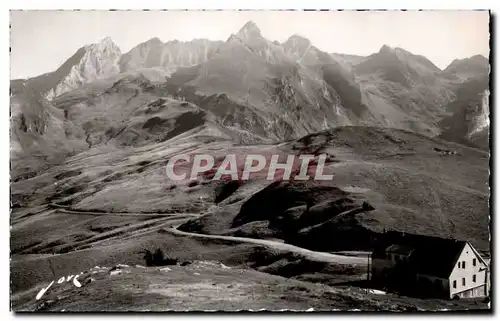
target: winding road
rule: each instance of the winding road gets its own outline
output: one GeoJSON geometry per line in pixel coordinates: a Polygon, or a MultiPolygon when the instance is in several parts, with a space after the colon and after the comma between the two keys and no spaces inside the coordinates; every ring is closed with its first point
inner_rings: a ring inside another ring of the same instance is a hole
{"type": "MultiPolygon", "coordinates": [[[[302,256],[312,261],[339,264],[367,265],[369,260],[365,257],[359,257],[335,254],[310,250],[282,242],[269,240],[230,236],[202,234],[180,231],[177,226],[171,227],[164,227],[163,230],[174,235],[217,240],[222,240],[243,243],[248,243],[261,245],[283,251],[291,252],[302,256]]],[[[138,213],[95,212],[80,210],[71,210],[66,207],[56,204],[51,204],[63,213],[81,215],[106,215],[129,216],[164,216],[174,218],[187,219],[190,217],[199,217],[198,214],[186,214],[138,213]]],[[[166,224],[161,224],[162,228],[166,224]]]]}
{"type": "Polygon", "coordinates": [[[367,265],[368,262],[366,257],[345,256],[343,255],[333,254],[325,252],[313,251],[285,243],[269,240],[248,238],[244,237],[239,237],[216,235],[201,234],[181,231],[174,227],[175,228],[165,228],[164,230],[175,235],[211,239],[231,241],[242,243],[248,243],[257,244],[284,251],[288,251],[303,256],[312,261],[341,264],[367,265]]]}

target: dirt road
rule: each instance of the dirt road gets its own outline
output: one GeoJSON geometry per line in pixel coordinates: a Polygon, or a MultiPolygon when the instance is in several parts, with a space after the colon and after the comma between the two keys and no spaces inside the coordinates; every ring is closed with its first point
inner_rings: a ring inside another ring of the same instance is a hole
{"type": "MultiPolygon", "coordinates": [[[[301,255],[312,261],[341,264],[345,264],[368,265],[368,258],[360,257],[341,255],[324,252],[313,251],[282,242],[269,240],[240,237],[217,235],[200,234],[181,231],[177,229],[178,226],[169,228],[165,226],[164,230],[175,235],[183,236],[187,236],[199,238],[215,239],[245,243],[257,244],[284,251],[287,251],[301,255]]],[[[114,215],[123,216],[131,215],[136,216],[146,215],[155,216],[165,216],[175,218],[186,219],[191,216],[199,216],[196,214],[177,214],[133,213],[120,213],[90,212],[65,209],[60,206],[58,210],[70,214],[114,215]]]]}
{"type": "Polygon", "coordinates": [[[164,230],[175,235],[196,237],[201,238],[215,239],[245,243],[250,243],[262,245],[284,251],[289,251],[306,257],[312,261],[342,264],[350,264],[365,265],[368,263],[367,258],[333,254],[324,252],[313,251],[295,246],[290,244],[275,241],[242,237],[200,234],[181,231],[174,227],[175,228],[167,228],[164,230]]]}

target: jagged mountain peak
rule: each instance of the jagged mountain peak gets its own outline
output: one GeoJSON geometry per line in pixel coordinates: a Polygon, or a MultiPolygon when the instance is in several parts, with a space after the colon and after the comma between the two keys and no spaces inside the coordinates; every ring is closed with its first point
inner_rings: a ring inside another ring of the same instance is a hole
{"type": "Polygon", "coordinates": [[[399,53],[409,55],[414,55],[413,53],[400,47],[395,47],[394,50],[399,53]]]}
{"type": "Polygon", "coordinates": [[[398,58],[404,60],[408,58],[415,57],[416,55],[411,52],[404,49],[400,47],[392,47],[388,45],[383,45],[380,49],[378,53],[380,55],[384,55],[389,57],[398,58]]]}
{"type": "Polygon", "coordinates": [[[413,53],[407,50],[400,47],[392,47],[388,45],[383,45],[379,51],[379,52],[369,57],[374,57],[378,56],[379,58],[383,57],[383,59],[391,60],[394,62],[399,61],[399,62],[417,69],[424,69],[428,71],[420,70],[423,72],[430,72],[432,73],[441,71],[437,66],[424,56],[413,53]]]}
{"type": "MultiPolygon", "coordinates": [[[[129,52],[136,50],[150,50],[150,48],[162,47],[166,45],[168,43],[163,43],[158,37],[154,37],[140,43],[134,47],[129,52]]],[[[128,53],[124,53],[125,56],[128,53]]]]}
{"type": "Polygon", "coordinates": [[[295,34],[291,36],[282,44],[285,46],[289,46],[305,48],[309,47],[311,45],[311,41],[308,39],[304,37],[297,34],[295,34]]]}
{"type": "Polygon", "coordinates": [[[380,47],[379,53],[395,53],[395,49],[389,46],[384,44],[381,48],[380,47]]]}
{"type": "Polygon", "coordinates": [[[434,83],[436,80],[436,75],[441,73],[440,69],[424,56],[415,54],[399,47],[393,48],[387,45],[383,45],[378,53],[373,54],[359,64],[355,66],[354,71],[359,75],[376,75],[384,81],[388,81],[392,83],[397,83],[407,88],[411,88],[417,84],[426,83],[434,83]]]}
{"type": "Polygon", "coordinates": [[[107,36],[103,38],[99,43],[99,44],[108,45],[115,45],[115,42],[113,41],[111,37],[107,36]]]}
{"type": "Polygon", "coordinates": [[[85,46],[84,49],[88,51],[90,50],[106,52],[113,52],[121,55],[121,51],[118,45],[113,41],[111,37],[110,38],[109,36],[104,38],[100,41],[96,43],[90,44],[85,46]]]}
{"type": "Polygon", "coordinates": [[[163,43],[159,38],[155,37],[148,40],[140,44],[133,48],[128,52],[122,55],[119,63],[121,71],[132,71],[143,68],[157,68],[162,69],[168,74],[172,73],[179,67],[190,67],[201,63],[207,60],[215,51],[222,42],[220,41],[213,41],[205,39],[195,39],[188,41],[170,40],[163,43]]]}
{"type": "Polygon", "coordinates": [[[399,60],[404,57],[411,53],[408,52],[400,48],[396,47],[392,47],[384,44],[377,53],[376,53],[371,56],[375,56],[382,57],[385,59],[396,60],[394,61],[399,60]]]}
{"type": "Polygon", "coordinates": [[[310,40],[300,35],[294,34],[285,41],[282,45],[283,49],[287,54],[295,59],[302,61],[305,60],[304,62],[308,61],[311,63],[315,63],[319,59],[316,52],[315,47],[313,47],[310,40]]]}
{"type": "Polygon", "coordinates": [[[236,35],[237,36],[241,39],[245,40],[246,39],[254,38],[255,37],[261,37],[261,32],[259,28],[256,23],[252,21],[248,21],[238,32],[236,35]]]}
{"type": "Polygon", "coordinates": [[[155,45],[162,45],[163,43],[158,37],[155,37],[151,38],[144,43],[144,44],[155,45]]]}
{"type": "Polygon", "coordinates": [[[81,47],[55,71],[32,78],[28,80],[28,86],[32,88],[42,95],[46,99],[50,100],[59,95],[66,92],[77,88],[82,85],[98,79],[115,75],[119,72],[118,61],[121,55],[121,51],[117,44],[109,37],[105,37],[101,41],[81,47]]]}

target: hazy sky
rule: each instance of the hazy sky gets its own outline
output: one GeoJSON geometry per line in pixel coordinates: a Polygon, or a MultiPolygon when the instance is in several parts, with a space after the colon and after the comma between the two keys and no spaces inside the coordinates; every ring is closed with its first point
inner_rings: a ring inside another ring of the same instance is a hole
{"type": "Polygon", "coordinates": [[[310,39],[312,43],[323,51],[364,55],[368,55],[378,51],[384,43],[392,47],[400,47],[416,54],[424,55],[441,68],[446,67],[453,59],[469,57],[478,54],[489,56],[489,13],[485,11],[399,11],[379,12],[357,11],[308,12],[294,11],[11,11],[11,79],[31,77],[54,70],[83,45],[97,42],[109,35],[125,53],[136,45],[153,37],[159,37],[163,42],[174,39],[189,40],[196,38],[207,38],[213,40],[226,40],[232,33],[236,33],[247,21],[252,20],[257,24],[266,38],[282,42],[295,33],[310,39]]]}

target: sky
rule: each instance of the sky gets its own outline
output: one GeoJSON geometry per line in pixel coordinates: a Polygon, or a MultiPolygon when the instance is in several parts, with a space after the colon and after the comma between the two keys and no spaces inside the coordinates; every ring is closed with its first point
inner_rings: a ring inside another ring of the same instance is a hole
{"type": "Polygon", "coordinates": [[[489,57],[489,13],[485,11],[11,11],[11,79],[33,77],[56,69],[82,46],[98,42],[107,36],[111,37],[124,53],[140,43],[156,36],[163,41],[175,40],[187,41],[197,38],[206,38],[212,40],[226,40],[232,33],[236,33],[248,20],[254,21],[259,27],[263,36],[270,40],[284,41],[294,33],[307,38],[322,51],[361,55],[365,56],[377,52],[384,44],[393,47],[400,47],[413,53],[424,55],[442,70],[455,59],[460,59],[479,54],[489,57]]]}

